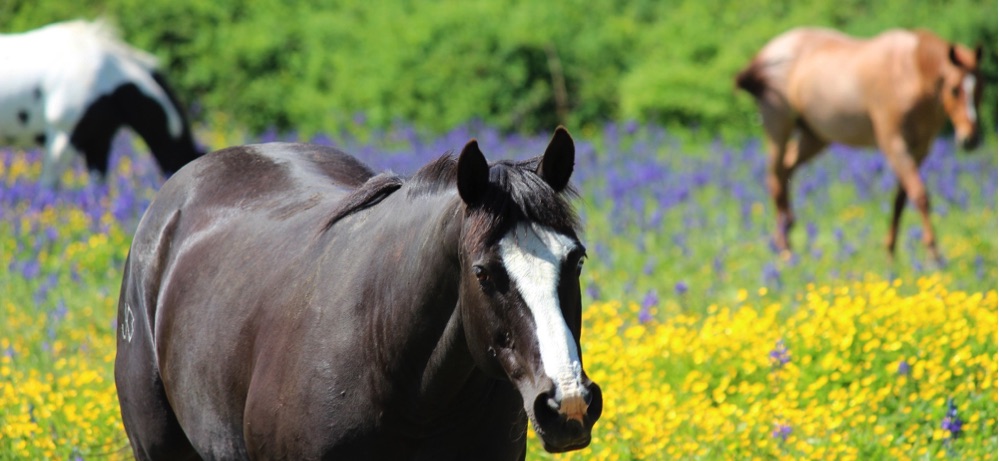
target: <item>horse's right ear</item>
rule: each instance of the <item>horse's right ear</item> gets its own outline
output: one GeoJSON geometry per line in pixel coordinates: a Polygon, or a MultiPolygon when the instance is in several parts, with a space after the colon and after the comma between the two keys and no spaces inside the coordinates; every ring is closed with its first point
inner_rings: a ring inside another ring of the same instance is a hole
{"type": "Polygon", "coordinates": [[[489,167],[474,138],[463,149],[458,157],[457,168],[457,187],[459,195],[466,204],[471,205],[478,203],[483,197],[487,189],[489,178],[489,167]]]}
{"type": "Polygon", "coordinates": [[[954,65],[958,67],[962,67],[962,63],[961,63],[957,54],[957,50],[954,44],[949,45],[948,55],[949,61],[954,65]]]}

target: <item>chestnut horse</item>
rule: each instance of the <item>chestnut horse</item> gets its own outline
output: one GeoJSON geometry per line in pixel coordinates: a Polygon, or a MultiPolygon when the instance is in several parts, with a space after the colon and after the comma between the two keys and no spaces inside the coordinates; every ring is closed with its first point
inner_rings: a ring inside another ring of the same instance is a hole
{"type": "Polygon", "coordinates": [[[878,146],[899,179],[890,228],[886,243],[889,255],[894,255],[900,218],[907,196],[922,214],[923,240],[935,260],[941,261],[930,220],[930,203],[926,189],[919,175],[919,166],[927,155],[932,141],[948,119],[953,123],[957,142],[966,149],[976,148],[981,138],[978,108],[982,95],[982,80],[979,70],[982,49],[971,50],[961,45],[949,44],[928,31],[889,30],[871,39],[857,39],[832,30],[817,28],[797,28],[772,39],[736,77],[736,85],[754,95],[761,115],[769,150],[767,184],[777,208],[776,245],[783,251],[790,250],[787,234],[794,222],[789,195],[790,179],[794,170],[817,155],[828,143],[835,142],[855,146],[878,146]]]}
{"type": "Polygon", "coordinates": [[[448,154],[420,169],[412,178],[373,173],[356,159],[329,147],[278,143],[227,148],[195,160],[167,181],[140,222],[125,267],[119,304],[115,377],[123,422],[136,459],[440,459],[523,460],[526,448],[526,426],[530,419],[546,451],[559,452],[587,447],[602,407],[601,390],[584,372],[579,342],[582,317],[579,276],[585,251],[577,235],[578,222],[569,203],[575,148],[568,133],[559,127],[542,157],[524,162],[502,161],[489,165],[473,139],[456,159],[448,154]]]}

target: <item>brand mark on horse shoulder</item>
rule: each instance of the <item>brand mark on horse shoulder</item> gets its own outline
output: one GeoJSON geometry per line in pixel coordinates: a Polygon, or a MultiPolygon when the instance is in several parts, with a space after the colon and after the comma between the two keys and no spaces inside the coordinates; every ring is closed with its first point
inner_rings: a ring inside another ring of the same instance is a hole
{"type": "Polygon", "coordinates": [[[122,334],[122,338],[126,341],[130,343],[134,333],[134,315],[130,306],[126,303],[125,307],[125,311],[123,315],[123,319],[121,327],[122,334]]]}

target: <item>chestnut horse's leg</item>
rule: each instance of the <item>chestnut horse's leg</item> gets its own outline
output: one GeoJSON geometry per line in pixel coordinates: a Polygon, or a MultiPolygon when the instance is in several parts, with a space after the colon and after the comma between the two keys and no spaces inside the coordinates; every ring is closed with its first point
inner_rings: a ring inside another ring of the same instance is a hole
{"type": "Polygon", "coordinates": [[[807,126],[801,125],[797,131],[797,139],[785,140],[783,153],[771,147],[768,180],[768,185],[778,210],[776,241],[778,249],[785,253],[791,250],[787,235],[794,224],[795,218],[792,208],[789,192],[791,187],[791,178],[794,170],[808,162],[818,154],[829,143],[817,137],[807,126]]]}
{"type": "Polygon", "coordinates": [[[907,144],[899,135],[879,144],[882,150],[886,155],[888,162],[899,179],[899,188],[896,194],[891,224],[886,244],[889,253],[889,257],[893,257],[897,239],[898,227],[906,198],[910,199],[921,214],[923,230],[923,241],[934,260],[941,265],[943,261],[936,245],[936,241],[930,217],[930,200],[924,184],[919,175],[919,166],[925,155],[922,149],[918,152],[911,154],[907,144]]]}
{"type": "Polygon", "coordinates": [[[897,188],[893,207],[893,211],[891,223],[888,236],[886,240],[886,246],[891,260],[894,260],[896,241],[900,219],[907,198],[905,189],[900,182],[897,188]]]}
{"type": "Polygon", "coordinates": [[[787,189],[789,188],[790,169],[785,166],[785,158],[788,148],[788,143],[794,126],[791,112],[782,99],[771,94],[757,101],[763,121],[768,145],[767,186],[777,208],[777,225],[775,235],[775,242],[779,251],[786,254],[790,249],[787,238],[787,234],[793,223],[787,189]]]}
{"type": "Polygon", "coordinates": [[[812,159],[824,148],[829,144],[827,142],[819,138],[810,130],[806,128],[799,129],[799,138],[791,144],[784,160],[785,167],[792,172],[812,159]]]}

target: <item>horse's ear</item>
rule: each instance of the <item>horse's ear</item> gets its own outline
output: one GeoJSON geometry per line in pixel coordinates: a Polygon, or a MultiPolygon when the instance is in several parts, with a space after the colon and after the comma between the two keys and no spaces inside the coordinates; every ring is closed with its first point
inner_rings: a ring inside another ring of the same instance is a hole
{"type": "Polygon", "coordinates": [[[575,150],[572,138],[564,127],[559,126],[555,131],[551,140],[538,166],[536,171],[557,193],[565,189],[569,182],[574,166],[575,150]]]}
{"type": "MultiPolygon", "coordinates": [[[[957,45],[951,43],[950,47],[947,51],[947,56],[950,60],[950,63],[963,69],[971,68],[972,66],[961,60],[961,52],[957,49],[957,45]]],[[[978,45],[975,49],[975,62],[978,63],[982,57],[982,46],[978,45]]],[[[965,60],[969,54],[964,53],[965,60]]]]}
{"type": "Polygon", "coordinates": [[[957,48],[953,43],[949,45],[948,55],[949,61],[954,65],[962,69],[964,66],[960,59],[957,48]]]}
{"type": "Polygon", "coordinates": [[[471,205],[479,202],[483,197],[487,189],[489,177],[489,167],[474,138],[463,148],[458,158],[457,169],[457,187],[459,195],[466,204],[471,205]]]}

